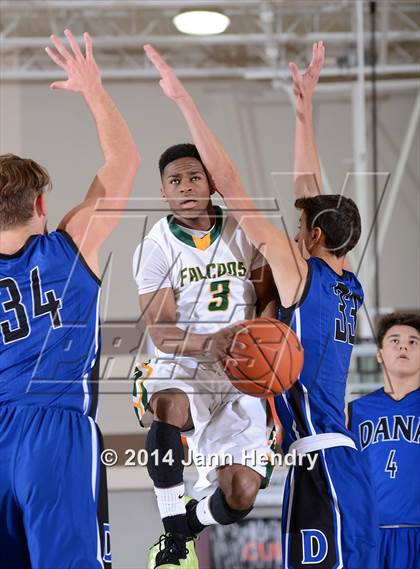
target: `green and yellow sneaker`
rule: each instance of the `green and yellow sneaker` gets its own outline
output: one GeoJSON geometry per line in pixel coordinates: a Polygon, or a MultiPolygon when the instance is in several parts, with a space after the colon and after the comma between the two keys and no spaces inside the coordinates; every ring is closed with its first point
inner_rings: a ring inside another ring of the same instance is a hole
{"type": "Polygon", "coordinates": [[[199,569],[198,560],[195,550],[194,542],[193,538],[188,539],[184,545],[179,545],[183,540],[177,540],[174,535],[168,533],[161,536],[159,540],[149,551],[147,569],[199,569]]]}

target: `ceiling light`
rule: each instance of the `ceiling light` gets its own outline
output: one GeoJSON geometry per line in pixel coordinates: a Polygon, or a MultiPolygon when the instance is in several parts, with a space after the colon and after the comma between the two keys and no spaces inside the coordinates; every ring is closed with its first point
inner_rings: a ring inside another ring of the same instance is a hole
{"type": "Polygon", "coordinates": [[[173,18],[173,23],[179,31],[186,34],[201,35],[210,35],[223,33],[230,24],[230,19],[225,15],[219,12],[211,11],[204,11],[194,10],[192,11],[182,12],[173,18]]]}

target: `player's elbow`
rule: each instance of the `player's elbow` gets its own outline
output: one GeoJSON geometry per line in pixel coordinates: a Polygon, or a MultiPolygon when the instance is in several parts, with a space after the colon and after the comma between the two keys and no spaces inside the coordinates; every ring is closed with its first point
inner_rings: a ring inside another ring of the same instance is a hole
{"type": "Polygon", "coordinates": [[[148,326],[147,330],[154,345],[159,351],[166,353],[173,353],[173,346],[169,339],[171,335],[168,330],[167,326],[163,326],[156,322],[157,323],[148,326]]]}
{"type": "Polygon", "coordinates": [[[141,157],[139,151],[135,145],[128,150],[124,157],[124,166],[128,169],[134,173],[139,169],[141,162],[141,157]]]}
{"type": "Polygon", "coordinates": [[[160,331],[158,326],[154,325],[151,325],[147,327],[147,332],[149,335],[154,345],[157,349],[161,351],[165,351],[163,348],[163,344],[164,336],[161,331],[160,331]]]}
{"type": "Polygon", "coordinates": [[[135,146],[132,151],[132,154],[130,160],[136,170],[138,170],[141,164],[141,156],[137,148],[135,146]]]}
{"type": "Polygon", "coordinates": [[[120,152],[114,154],[108,157],[105,163],[104,168],[109,169],[118,169],[119,172],[123,172],[127,176],[134,176],[139,168],[141,163],[141,159],[140,154],[136,146],[134,144],[120,152]]]}

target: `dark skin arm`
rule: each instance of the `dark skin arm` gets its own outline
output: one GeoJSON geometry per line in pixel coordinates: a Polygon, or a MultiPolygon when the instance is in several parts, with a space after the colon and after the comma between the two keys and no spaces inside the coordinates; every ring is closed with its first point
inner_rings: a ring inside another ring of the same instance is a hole
{"type": "MultiPolygon", "coordinates": [[[[140,310],[145,319],[148,330],[154,344],[162,352],[188,356],[209,355],[221,360],[226,357],[237,331],[241,329],[240,323],[223,329],[214,334],[206,334],[188,333],[176,324],[176,305],[174,293],[172,288],[165,288],[155,292],[139,295],[140,310]]],[[[258,315],[275,318],[277,307],[277,293],[270,267],[266,264],[252,272],[251,279],[254,285],[258,301],[258,315]]]]}
{"type": "Polygon", "coordinates": [[[252,199],[243,188],[238,171],[220,142],[208,126],[200,114],[191,97],[186,91],[172,70],[152,47],[148,45],[144,48],[148,57],[158,70],[161,76],[160,85],[167,96],[177,104],[184,116],[203,162],[213,181],[215,186],[241,227],[257,249],[261,251],[271,266],[276,284],[284,306],[290,306],[299,300],[304,289],[308,270],[307,265],[297,246],[286,233],[278,229],[257,207],[252,199]]]}
{"type": "Polygon", "coordinates": [[[261,317],[276,318],[279,301],[277,290],[270,266],[267,264],[251,272],[251,279],[254,285],[257,297],[257,316],[261,317]]]}
{"type": "Polygon", "coordinates": [[[242,328],[240,324],[225,328],[213,334],[199,334],[187,332],[176,325],[176,305],[174,293],[172,288],[166,288],[158,291],[145,294],[139,296],[140,308],[153,342],[158,349],[163,352],[187,356],[212,356],[220,360],[224,359],[227,355],[237,332],[242,328]]]}

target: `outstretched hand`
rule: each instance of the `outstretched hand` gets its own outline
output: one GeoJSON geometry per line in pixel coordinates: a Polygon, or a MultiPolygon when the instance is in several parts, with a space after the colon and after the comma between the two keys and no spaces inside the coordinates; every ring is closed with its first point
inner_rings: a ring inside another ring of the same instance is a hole
{"type": "Polygon", "coordinates": [[[303,74],[300,73],[295,63],[289,63],[289,67],[292,73],[293,91],[298,100],[310,99],[317,83],[324,63],[325,53],[325,49],[322,41],[313,44],[312,59],[309,65],[303,74]]]}
{"type": "Polygon", "coordinates": [[[67,73],[68,79],[65,81],[59,81],[53,82],[49,87],[53,89],[61,89],[86,94],[96,90],[101,87],[101,81],[100,72],[93,56],[92,41],[88,33],[83,34],[85,46],[85,54],[83,54],[75,38],[67,28],[64,33],[71,47],[72,53],[70,53],[57,36],[51,34],[51,40],[55,48],[46,47],[46,52],[53,61],[67,73]]]}
{"type": "Polygon", "coordinates": [[[160,74],[161,78],[159,83],[166,96],[172,100],[176,101],[189,95],[177,77],[174,71],[163,59],[160,55],[150,44],[147,44],[143,47],[148,58],[160,74]]]}

